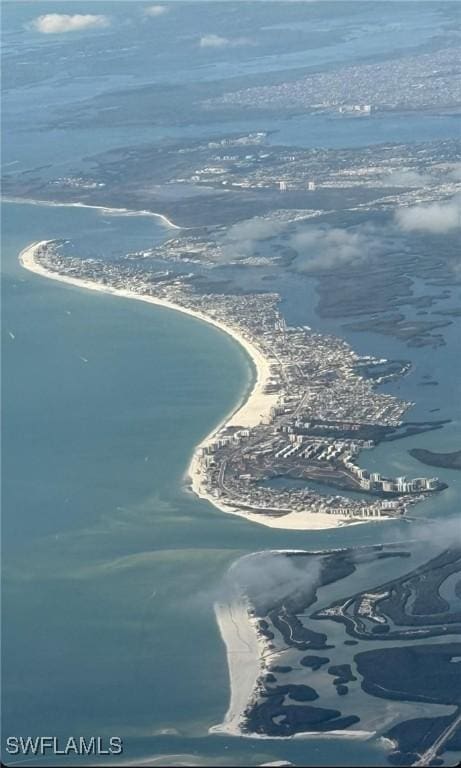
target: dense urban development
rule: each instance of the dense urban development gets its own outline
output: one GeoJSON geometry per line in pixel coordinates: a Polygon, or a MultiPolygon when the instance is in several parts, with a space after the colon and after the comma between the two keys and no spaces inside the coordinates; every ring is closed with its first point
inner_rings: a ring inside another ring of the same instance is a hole
{"type": "Polygon", "coordinates": [[[354,113],[358,115],[369,115],[373,110],[422,109],[449,108],[460,103],[459,50],[457,46],[433,52],[406,56],[388,61],[366,64],[360,63],[331,72],[316,73],[297,80],[291,80],[279,85],[261,86],[227,93],[209,105],[218,104],[260,107],[266,109],[304,109],[316,111],[336,110],[340,113],[354,113]]]}
{"type": "Polygon", "coordinates": [[[386,374],[386,360],[360,357],[342,339],[316,333],[306,326],[288,328],[278,308],[278,293],[226,294],[200,294],[195,291],[189,277],[173,275],[167,271],[148,273],[124,260],[114,263],[66,256],[59,251],[62,243],[50,241],[38,247],[34,258],[46,270],[72,278],[155,298],[196,314],[227,329],[263,357],[267,371],[257,405],[256,419],[247,424],[239,422],[239,411],[197,450],[196,462],[192,466],[192,484],[198,484],[199,491],[219,506],[238,513],[278,517],[303,511],[326,513],[347,521],[404,514],[410,505],[445,486],[436,478],[385,477],[361,468],[358,463],[360,453],[401,428],[403,416],[412,404],[376,391],[376,383],[402,374],[406,367],[386,374]],[[271,487],[270,481],[278,477],[306,482],[290,487],[271,487]],[[311,482],[325,485],[324,493],[310,486],[311,482]],[[375,369],[379,374],[361,375],[375,369]]]}
{"type": "Polygon", "coordinates": [[[460,151],[461,67],[459,3],[448,0],[376,2],[345,0],[64,2],[2,2],[2,302],[4,367],[3,602],[9,630],[4,635],[2,765],[62,764],[61,735],[75,734],[71,763],[91,764],[93,742],[106,765],[219,766],[461,766],[461,354],[461,155],[460,151]]]}

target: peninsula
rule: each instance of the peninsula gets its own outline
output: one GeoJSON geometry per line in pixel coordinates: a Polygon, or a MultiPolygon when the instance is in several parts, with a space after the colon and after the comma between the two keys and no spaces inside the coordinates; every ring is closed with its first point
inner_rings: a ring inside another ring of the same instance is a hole
{"type": "Polygon", "coordinates": [[[113,262],[64,255],[65,241],[46,240],[33,243],[20,253],[22,267],[43,276],[81,287],[139,300],[179,311],[211,324],[229,335],[242,345],[252,360],[256,372],[255,381],[250,393],[196,448],[187,472],[192,491],[222,510],[271,527],[299,529],[322,529],[404,515],[410,505],[445,487],[437,478],[387,478],[359,467],[359,453],[403,428],[402,418],[411,404],[390,395],[377,392],[375,379],[360,374],[365,359],[367,367],[384,363],[370,358],[361,358],[342,339],[314,332],[308,326],[288,327],[279,310],[279,295],[275,293],[223,294],[198,293],[190,276],[166,272],[150,272],[125,260],[113,262]]]}

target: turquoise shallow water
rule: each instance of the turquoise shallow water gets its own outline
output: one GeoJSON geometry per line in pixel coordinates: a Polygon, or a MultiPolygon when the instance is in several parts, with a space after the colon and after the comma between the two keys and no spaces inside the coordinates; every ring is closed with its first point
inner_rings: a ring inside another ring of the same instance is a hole
{"type": "MultiPolygon", "coordinates": [[[[414,530],[404,522],[373,524],[326,532],[288,532],[271,530],[222,513],[185,491],[183,477],[194,447],[239,399],[251,383],[252,367],[244,352],[229,338],[206,325],[170,311],[65,286],[22,271],[16,254],[33,239],[67,237],[83,252],[107,256],[160,242],[168,233],[156,219],[109,216],[90,210],[9,204],[3,206],[2,246],[3,436],[2,542],[3,552],[3,734],[122,735],[125,762],[176,754],[191,764],[253,765],[284,758],[298,765],[385,765],[385,754],[378,744],[326,739],[288,742],[207,736],[207,729],[225,716],[229,693],[225,652],[211,608],[225,570],[238,556],[261,549],[337,547],[407,539],[414,530]]],[[[216,4],[180,5],[157,26],[146,25],[137,3],[79,3],[79,12],[108,12],[115,20],[110,30],[99,35],[66,39],[28,34],[23,26],[35,15],[61,9],[46,2],[5,2],[4,26],[6,89],[3,99],[3,163],[16,170],[54,164],[41,172],[52,176],[81,171],[81,159],[114,146],[178,138],[272,129],[269,141],[312,146],[359,146],[378,141],[420,140],[458,136],[458,126],[453,116],[387,116],[375,121],[334,120],[307,116],[292,119],[227,121],[181,125],[164,117],[156,122],[123,106],[123,88],[147,82],[190,81],[311,64],[326,59],[319,48],[302,45],[292,58],[281,50],[277,62],[258,47],[205,53],[196,45],[204,25],[225,36],[234,23],[216,4]],[[83,103],[114,89],[119,113],[108,112],[95,129],[91,116],[99,115],[97,97],[85,123],[72,122],[83,103]]],[[[332,61],[369,52],[377,33],[382,51],[425,42],[438,33],[442,10],[419,9],[417,23],[410,6],[399,7],[401,30],[384,26],[395,14],[384,5],[367,28],[369,9],[357,27],[353,5],[344,4],[344,16],[327,21],[341,33],[326,53],[332,61]],[[355,38],[341,40],[345,16],[355,38]]],[[[452,417],[460,380],[447,348],[433,355],[441,377],[437,404],[452,417]]],[[[404,444],[390,445],[368,455],[383,468],[408,461],[409,471],[426,472],[407,456],[404,444]]],[[[366,334],[355,338],[363,354],[392,351],[393,341],[366,334]]],[[[457,424],[430,437],[432,448],[456,449],[457,424]]],[[[453,514],[460,493],[450,489],[427,514],[453,514]]],[[[254,7],[240,24],[271,24],[267,9],[260,20],[254,7]]],[[[409,376],[402,385],[402,395],[435,395],[412,384],[409,376]]],[[[272,54],[282,38],[276,31],[266,50],[272,54]]],[[[321,329],[314,314],[301,319],[321,329]]]]}
{"type": "MultiPolygon", "coordinates": [[[[182,481],[194,446],[240,398],[253,377],[250,361],[235,342],[210,327],[170,311],[70,287],[22,271],[16,255],[28,242],[42,237],[79,236],[82,249],[103,217],[95,211],[3,204],[3,393],[4,397],[3,494],[4,615],[8,618],[4,633],[4,733],[115,734],[130,740],[125,756],[194,751],[202,756],[224,754],[223,741],[242,764],[259,755],[306,755],[298,745],[275,742],[233,741],[206,737],[207,728],[221,719],[228,703],[228,682],[224,648],[214,622],[212,604],[227,566],[241,554],[265,548],[321,547],[375,541],[385,533],[378,523],[344,531],[310,533],[274,531],[222,513],[189,494],[182,481]],[[159,735],[164,728],[178,733],[159,735]]],[[[132,220],[118,216],[107,235],[107,249],[130,241],[132,220]]],[[[324,740],[315,761],[337,760],[344,748],[324,740]]],[[[383,758],[381,750],[368,745],[359,755],[365,765],[367,755],[377,765],[383,758]]],[[[162,227],[149,219],[145,236],[162,238],[162,227]]],[[[387,539],[406,531],[405,524],[385,525],[387,539]]],[[[355,759],[353,744],[349,744],[350,762],[355,759]]]]}

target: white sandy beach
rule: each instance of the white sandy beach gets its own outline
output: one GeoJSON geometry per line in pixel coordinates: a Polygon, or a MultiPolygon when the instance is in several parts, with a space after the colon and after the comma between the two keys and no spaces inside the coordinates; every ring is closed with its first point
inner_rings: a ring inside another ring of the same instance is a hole
{"type": "Polygon", "coordinates": [[[230,701],[228,710],[222,723],[209,729],[211,733],[224,733],[237,736],[241,735],[242,716],[254,693],[263,665],[260,644],[256,631],[248,613],[248,605],[240,598],[225,604],[217,602],[214,606],[215,613],[222,639],[226,646],[227,660],[230,682],[230,701]]]}
{"type": "Polygon", "coordinates": [[[140,294],[127,290],[114,288],[92,281],[59,274],[46,269],[36,261],[35,254],[42,247],[49,245],[52,241],[45,240],[33,243],[19,254],[19,259],[22,266],[30,271],[45,277],[78,287],[142,301],[152,304],[184,313],[214,326],[229,335],[243,347],[255,365],[256,371],[256,381],[249,396],[221,421],[219,425],[203,440],[197,448],[207,445],[224,426],[233,426],[250,427],[256,425],[269,416],[271,407],[277,402],[277,396],[272,394],[265,394],[264,389],[270,376],[270,364],[258,349],[236,329],[198,311],[187,308],[164,299],[140,294]]]}
{"type": "MultiPolygon", "coordinates": [[[[266,644],[264,638],[257,634],[255,623],[248,613],[248,606],[243,598],[231,600],[227,603],[215,603],[214,609],[221,636],[226,647],[227,660],[230,682],[230,703],[223,722],[210,728],[209,732],[241,737],[264,739],[285,739],[288,737],[278,737],[242,732],[243,718],[245,711],[257,693],[258,680],[265,667],[266,644]]],[[[366,740],[376,735],[374,731],[351,729],[349,730],[332,730],[327,732],[307,731],[294,734],[291,738],[297,739],[320,738],[344,738],[358,740],[366,740]]],[[[275,661],[272,653],[271,662],[275,661]]]]}
{"type": "Polygon", "coordinates": [[[44,200],[40,200],[29,198],[2,197],[3,202],[51,207],[61,207],[80,208],[98,210],[107,215],[134,216],[152,217],[159,218],[167,226],[175,230],[190,229],[187,227],[181,227],[170,220],[166,215],[146,210],[135,210],[124,208],[118,208],[88,204],[79,202],[59,202],[44,200]]]}
{"type": "MultiPolygon", "coordinates": [[[[221,636],[226,647],[227,660],[230,682],[230,703],[223,722],[210,728],[209,732],[241,737],[264,739],[287,739],[281,736],[276,737],[259,734],[242,732],[243,714],[257,693],[258,680],[265,668],[265,657],[268,652],[265,639],[257,633],[255,622],[248,613],[248,605],[242,597],[225,603],[215,603],[214,609],[221,636]]],[[[334,738],[364,740],[372,738],[376,732],[356,729],[334,730],[325,732],[311,731],[300,732],[290,737],[295,739],[322,738],[334,738]]],[[[272,664],[275,659],[273,652],[270,652],[272,664]]]]}
{"type": "MultiPolygon", "coordinates": [[[[44,240],[30,244],[19,255],[20,263],[24,268],[41,276],[81,288],[136,300],[181,312],[212,325],[230,336],[242,346],[254,364],[256,371],[256,376],[252,389],[241,401],[201,442],[195,449],[187,471],[191,489],[198,497],[208,501],[221,511],[241,516],[250,521],[269,527],[296,530],[323,530],[364,523],[370,520],[355,520],[325,513],[318,513],[305,510],[298,512],[288,511],[287,515],[279,516],[264,515],[258,512],[252,513],[239,507],[226,504],[209,493],[206,487],[206,476],[200,462],[200,449],[213,442],[219,432],[227,426],[252,427],[269,417],[271,409],[277,402],[278,398],[276,394],[266,394],[265,389],[270,377],[270,362],[255,345],[244,336],[239,329],[233,327],[200,312],[161,298],[139,294],[133,291],[115,288],[92,281],[60,274],[47,269],[38,262],[35,257],[39,249],[54,241],[44,240]]],[[[381,520],[386,518],[374,518],[381,520]]]]}
{"type": "MultiPolygon", "coordinates": [[[[241,344],[253,361],[256,369],[256,380],[250,393],[201,443],[194,452],[188,472],[192,482],[192,490],[199,496],[206,499],[223,511],[238,514],[252,521],[272,527],[298,530],[334,528],[345,524],[342,520],[328,514],[304,512],[290,512],[282,517],[254,514],[233,508],[210,496],[203,488],[204,479],[198,469],[198,449],[214,439],[217,434],[225,425],[252,426],[257,424],[268,415],[277,396],[264,394],[264,388],[270,373],[270,364],[258,349],[235,329],[203,314],[162,299],[138,294],[129,290],[117,289],[91,281],[62,275],[44,268],[36,259],[36,251],[54,241],[45,240],[32,243],[19,254],[20,263],[26,269],[34,273],[69,285],[137,300],[182,312],[213,325],[229,335],[241,344]]],[[[256,690],[259,676],[264,668],[267,649],[264,638],[257,633],[255,623],[249,614],[246,602],[241,597],[226,604],[215,604],[215,612],[221,635],[226,646],[231,691],[229,707],[224,722],[211,728],[209,732],[263,739],[267,736],[242,733],[240,729],[243,714],[256,690]]],[[[336,736],[361,739],[369,738],[371,734],[365,731],[350,731],[328,732],[325,737],[336,736]]],[[[321,734],[313,732],[298,734],[293,738],[314,736],[318,738],[321,734]]]]}
{"type": "MultiPolygon", "coordinates": [[[[215,615],[222,639],[226,647],[227,663],[230,682],[230,703],[223,722],[210,728],[209,732],[241,737],[264,739],[287,739],[283,736],[272,736],[242,731],[244,712],[258,695],[258,682],[260,677],[284,655],[272,649],[270,642],[257,630],[256,621],[250,614],[248,601],[242,595],[230,596],[228,602],[214,603],[215,615]]],[[[321,738],[343,738],[361,740],[367,740],[375,735],[376,731],[360,729],[349,729],[345,730],[333,730],[325,732],[311,731],[300,732],[288,738],[296,739],[321,738]]],[[[271,550],[270,554],[285,554],[289,552],[306,552],[306,550],[271,550]]],[[[242,556],[238,562],[258,556],[254,554],[242,556]]]]}

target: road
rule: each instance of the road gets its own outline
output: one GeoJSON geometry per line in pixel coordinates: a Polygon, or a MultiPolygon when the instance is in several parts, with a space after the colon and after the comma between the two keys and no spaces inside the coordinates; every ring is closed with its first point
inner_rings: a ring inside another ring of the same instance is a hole
{"type": "Polygon", "coordinates": [[[445,744],[455,732],[459,726],[461,728],[461,710],[458,710],[457,716],[454,719],[448,726],[439,736],[434,742],[431,747],[422,754],[417,761],[412,764],[412,766],[428,766],[441,750],[445,744]]]}

